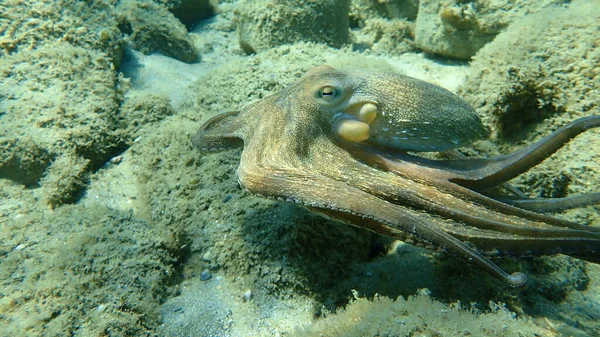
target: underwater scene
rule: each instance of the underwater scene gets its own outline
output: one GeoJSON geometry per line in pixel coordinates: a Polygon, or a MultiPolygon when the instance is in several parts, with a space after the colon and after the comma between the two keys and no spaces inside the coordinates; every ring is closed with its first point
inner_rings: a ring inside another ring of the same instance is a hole
{"type": "Polygon", "coordinates": [[[600,2],[596,0],[255,0],[0,0],[0,336],[163,336],[167,337],[326,336],[439,336],[600,336],[600,2]]]}

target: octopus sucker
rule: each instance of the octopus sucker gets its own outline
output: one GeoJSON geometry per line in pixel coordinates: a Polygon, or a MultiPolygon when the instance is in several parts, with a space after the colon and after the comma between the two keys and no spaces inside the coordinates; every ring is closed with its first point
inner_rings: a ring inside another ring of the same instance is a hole
{"type": "Polygon", "coordinates": [[[600,192],[561,199],[527,199],[515,188],[507,195],[490,193],[490,189],[500,185],[535,166],[581,133],[600,126],[600,116],[588,116],[572,122],[538,141],[514,153],[492,158],[458,158],[443,160],[425,159],[412,153],[423,151],[447,152],[487,137],[489,133],[474,110],[465,101],[443,88],[399,74],[356,70],[342,71],[325,65],[310,70],[296,83],[237,112],[229,112],[213,117],[203,124],[191,141],[197,149],[220,149],[244,146],[236,173],[241,186],[254,194],[300,205],[324,216],[391,237],[405,240],[452,254],[514,286],[526,284],[527,276],[519,271],[508,273],[491,261],[487,255],[544,255],[561,253],[596,261],[600,260],[600,227],[558,219],[540,212],[600,203],[600,192]]]}

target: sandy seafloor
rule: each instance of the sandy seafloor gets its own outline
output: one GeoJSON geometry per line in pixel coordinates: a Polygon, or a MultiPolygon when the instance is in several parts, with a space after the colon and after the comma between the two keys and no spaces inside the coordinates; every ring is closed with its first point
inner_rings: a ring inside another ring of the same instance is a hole
{"type": "MultiPolygon", "coordinates": [[[[266,200],[242,191],[235,175],[241,149],[202,155],[191,146],[190,138],[202,122],[220,112],[241,109],[296,81],[307,69],[324,63],[340,69],[360,68],[399,72],[446,87],[471,102],[493,135],[462,151],[471,156],[488,156],[512,152],[572,120],[600,112],[600,2],[596,1],[338,1],[86,1],[2,0],[0,10],[0,336],[600,336],[600,266],[566,256],[529,258],[507,257],[495,261],[505,269],[526,271],[531,281],[524,289],[513,289],[465,262],[321,218],[295,205],[266,200]]],[[[530,196],[558,197],[600,191],[600,131],[582,134],[546,161],[510,182],[530,196]]],[[[600,206],[591,206],[555,214],[582,223],[600,227],[600,206]]]]}

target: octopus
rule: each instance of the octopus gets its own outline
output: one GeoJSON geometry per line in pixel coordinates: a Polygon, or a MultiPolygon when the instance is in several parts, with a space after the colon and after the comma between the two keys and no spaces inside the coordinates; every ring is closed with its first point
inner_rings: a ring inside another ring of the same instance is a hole
{"type": "Polygon", "coordinates": [[[237,174],[240,185],[253,194],[286,202],[296,203],[328,218],[421,246],[446,252],[482,269],[516,288],[527,283],[527,275],[518,271],[509,273],[493,262],[492,258],[505,255],[520,256],[566,254],[592,261],[600,257],[600,228],[553,217],[542,213],[599,203],[600,192],[563,198],[528,198],[506,182],[535,166],[582,132],[600,126],[600,116],[584,117],[560,128],[536,142],[511,154],[487,158],[468,158],[455,150],[489,136],[489,132],[472,107],[456,95],[438,86],[400,74],[355,70],[341,71],[325,65],[310,70],[295,83],[239,111],[222,113],[206,121],[192,138],[193,146],[204,152],[219,151],[243,146],[237,174]],[[443,152],[450,157],[432,159],[420,152],[443,152]]]}

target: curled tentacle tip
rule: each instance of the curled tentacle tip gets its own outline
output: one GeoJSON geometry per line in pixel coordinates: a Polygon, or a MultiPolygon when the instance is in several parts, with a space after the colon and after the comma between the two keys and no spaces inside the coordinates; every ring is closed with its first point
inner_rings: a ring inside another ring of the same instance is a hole
{"type": "Polygon", "coordinates": [[[528,280],[526,274],[519,272],[514,272],[506,278],[507,282],[512,286],[517,288],[525,286],[528,280]]]}

